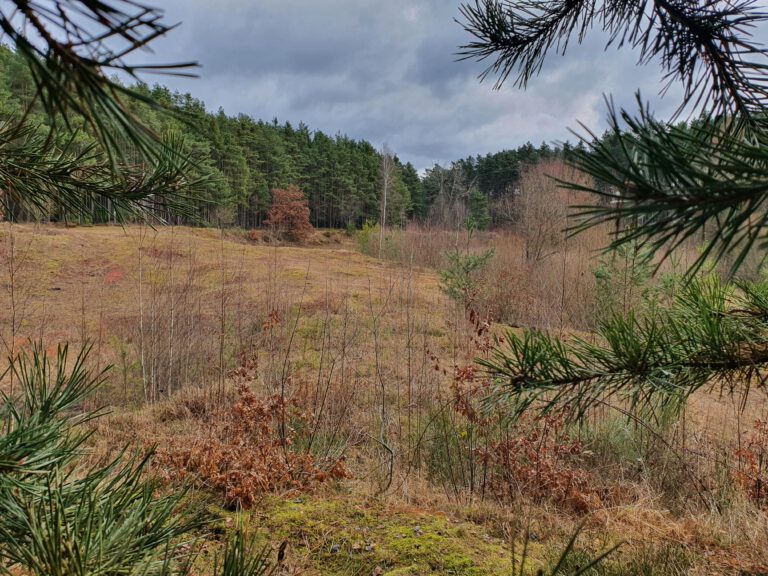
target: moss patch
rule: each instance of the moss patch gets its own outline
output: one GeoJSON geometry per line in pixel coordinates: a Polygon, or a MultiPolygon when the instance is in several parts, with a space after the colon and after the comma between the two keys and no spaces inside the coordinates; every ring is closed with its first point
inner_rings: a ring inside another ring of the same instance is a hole
{"type": "Polygon", "coordinates": [[[378,504],[353,504],[333,499],[303,498],[291,501],[272,499],[264,503],[260,509],[250,512],[248,520],[255,530],[274,543],[286,541],[293,561],[303,566],[312,573],[327,575],[344,574],[376,574],[397,575],[440,574],[460,576],[507,575],[511,573],[511,552],[501,541],[490,537],[477,525],[452,521],[444,516],[418,511],[386,508],[378,504]]]}

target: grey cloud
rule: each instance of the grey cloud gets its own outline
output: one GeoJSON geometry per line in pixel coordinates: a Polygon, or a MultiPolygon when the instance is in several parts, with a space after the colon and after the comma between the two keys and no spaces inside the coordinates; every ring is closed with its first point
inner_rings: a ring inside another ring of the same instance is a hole
{"type": "Polygon", "coordinates": [[[666,100],[659,100],[660,74],[656,65],[638,68],[632,51],[603,50],[606,39],[595,33],[581,46],[573,45],[565,57],[550,56],[540,76],[533,79],[525,92],[515,88],[510,81],[501,91],[492,90],[492,82],[478,83],[483,64],[455,61],[458,46],[469,39],[455,20],[459,4],[442,0],[258,0],[166,0],[168,21],[183,21],[183,25],[157,44],[154,61],[197,59],[203,64],[199,81],[171,79],[167,82],[172,88],[190,92],[205,101],[209,109],[224,108],[229,114],[246,113],[258,118],[303,121],[312,128],[371,141],[375,146],[387,145],[420,168],[474,154],[490,152],[530,142],[565,140],[580,120],[600,131],[605,125],[603,94],[612,94],[617,104],[634,110],[634,91],[640,88],[659,114],[669,114],[677,102],[674,92],[666,100]]]}

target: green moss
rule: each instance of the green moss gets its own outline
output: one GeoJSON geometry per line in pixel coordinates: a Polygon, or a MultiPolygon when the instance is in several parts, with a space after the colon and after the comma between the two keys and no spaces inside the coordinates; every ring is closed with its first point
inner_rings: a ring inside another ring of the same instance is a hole
{"type": "Polygon", "coordinates": [[[272,499],[264,503],[260,511],[250,513],[250,522],[274,542],[287,540],[293,555],[301,556],[309,569],[325,575],[359,573],[370,573],[378,567],[387,575],[438,574],[461,576],[503,575],[511,573],[511,552],[499,541],[484,535],[479,527],[464,523],[455,523],[439,515],[388,510],[377,504],[352,505],[348,502],[332,499],[309,498],[295,501],[272,499]]]}

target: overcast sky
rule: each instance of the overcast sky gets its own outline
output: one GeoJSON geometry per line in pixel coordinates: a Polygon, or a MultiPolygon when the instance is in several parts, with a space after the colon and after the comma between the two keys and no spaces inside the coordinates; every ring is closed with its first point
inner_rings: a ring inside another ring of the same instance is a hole
{"type": "Polygon", "coordinates": [[[223,107],[228,114],[245,113],[259,119],[306,123],[311,128],[368,140],[378,147],[386,144],[405,161],[412,161],[418,169],[480,153],[494,152],[523,144],[562,141],[570,136],[567,128],[576,128],[579,121],[599,130],[605,126],[604,94],[612,94],[618,104],[632,106],[637,88],[652,101],[652,108],[661,116],[675,108],[674,94],[659,100],[660,74],[657,66],[635,67],[637,55],[628,50],[603,52],[603,40],[595,34],[582,46],[573,46],[565,57],[553,57],[524,93],[510,84],[495,92],[490,81],[478,82],[483,64],[455,61],[457,47],[470,38],[454,20],[459,16],[456,0],[156,0],[166,11],[167,21],[183,24],[156,44],[152,61],[197,60],[201,65],[198,80],[160,79],[162,83],[202,99],[210,111],[223,107]]]}

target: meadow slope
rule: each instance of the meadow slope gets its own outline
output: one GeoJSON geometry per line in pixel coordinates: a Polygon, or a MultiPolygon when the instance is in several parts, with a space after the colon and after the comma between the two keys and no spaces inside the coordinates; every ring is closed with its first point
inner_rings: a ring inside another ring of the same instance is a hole
{"type": "MultiPolygon", "coordinates": [[[[362,256],[353,240],[338,231],[317,232],[307,246],[282,246],[250,241],[243,232],[188,228],[110,227],[64,227],[4,224],[0,233],[0,323],[4,356],[12,356],[40,342],[52,353],[60,343],[93,346],[88,360],[97,371],[111,365],[103,386],[87,407],[108,406],[111,414],[95,422],[90,461],[105,459],[125,445],[159,448],[155,472],[167,480],[168,489],[193,481],[191,499],[206,506],[220,520],[203,536],[202,566],[233,524],[244,521],[264,543],[275,547],[288,542],[284,574],[511,574],[526,532],[530,539],[531,570],[552,560],[581,523],[585,527],[577,545],[576,564],[620,541],[625,541],[600,574],[755,574],[768,572],[768,519],[740,493],[737,478],[712,455],[735,453],[767,406],[761,397],[742,413],[736,399],[699,395],[682,420],[667,427],[661,440],[615,414],[597,414],[585,427],[571,428],[557,422],[512,426],[503,433],[534,452],[514,474],[530,474],[530,481],[491,481],[493,446],[468,406],[482,392],[481,379],[470,371],[475,358],[486,353],[490,334],[485,323],[442,294],[436,271],[362,256]]],[[[7,376],[1,385],[13,391],[14,381],[7,376]]]]}

